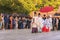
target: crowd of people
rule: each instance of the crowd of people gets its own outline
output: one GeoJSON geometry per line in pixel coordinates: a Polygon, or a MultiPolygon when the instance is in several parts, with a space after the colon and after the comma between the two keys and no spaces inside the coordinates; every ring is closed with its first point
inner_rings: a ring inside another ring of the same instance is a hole
{"type": "Polygon", "coordinates": [[[37,17],[36,13],[37,14],[36,12],[34,12],[34,16],[32,18],[26,17],[17,16],[9,15],[0,14],[0,30],[6,29],[4,30],[9,29],[26,29],[24,28],[28,29],[32,29],[32,33],[43,32],[48,32],[52,30],[60,30],[60,18],[58,17],[53,17],[50,15],[46,16],[46,15],[41,16],[41,14],[39,12],[37,17]]]}
{"type": "Polygon", "coordinates": [[[28,28],[29,29],[30,28],[31,20],[30,18],[26,17],[22,16],[24,17],[18,16],[8,15],[4,14],[0,14],[0,27],[1,31],[3,29],[21,29],[28,28]]]}
{"type": "Polygon", "coordinates": [[[32,33],[43,32],[49,32],[55,30],[55,31],[60,30],[60,18],[58,17],[54,17],[53,15],[53,17],[50,15],[46,16],[46,15],[41,16],[41,14],[39,12],[37,17],[36,13],[37,14],[35,11],[34,14],[34,15],[32,19],[32,24],[31,22],[32,26],[32,33]]]}

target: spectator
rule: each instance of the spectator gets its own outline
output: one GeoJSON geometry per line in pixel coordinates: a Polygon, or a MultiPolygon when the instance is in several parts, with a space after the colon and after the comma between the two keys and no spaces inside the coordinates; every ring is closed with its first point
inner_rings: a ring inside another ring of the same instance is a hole
{"type": "Polygon", "coordinates": [[[13,17],[12,24],[14,30],[16,24],[15,23],[15,19],[13,17]]]}
{"type": "Polygon", "coordinates": [[[15,17],[15,26],[17,30],[18,27],[18,17],[15,17]]]}
{"type": "Polygon", "coordinates": [[[27,18],[23,17],[23,27],[24,29],[26,25],[27,28],[26,23],[27,25],[26,20],[26,19],[27,18]]]}
{"type": "Polygon", "coordinates": [[[18,24],[18,29],[22,28],[21,27],[22,22],[21,17],[19,17],[18,24]]]}
{"type": "Polygon", "coordinates": [[[4,15],[2,13],[1,17],[2,15],[2,29],[4,29],[4,15]]]}
{"type": "Polygon", "coordinates": [[[0,14],[0,31],[2,28],[2,16],[0,14]]]}
{"type": "Polygon", "coordinates": [[[56,23],[57,29],[58,31],[58,25],[59,21],[58,18],[59,20],[58,16],[56,19],[56,23]]]}
{"type": "Polygon", "coordinates": [[[13,19],[12,15],[11,17],[10,15],[10,29],[14,28],[13,27],[12,23],[13,19]]]}
{"type": "Polygon", "coordinates": [[[27,21],[26,28],[28,28],[28,30],[31,26],[31,19],[27,18],[27,21]]]}
{"type": "Polygon", "coordinates": [[[9,20],[9,16],[7,15],[4,16],[4,21],[5,27],[4,25],[5,29],[8,29],[9,20]]]}
{"type": "Polygon", "coordinates": [[[18,27],[19,29],[23,29],[23,22],[22,18],[23,17],[19,18],[18,24],[19,26],[18,27]]]}
{"type": "Polygon", "coordinates": [[[56,28],[56,20],[55,16],[52,20],[53,28],[53,30],[56,30],[57,26],[56,28]]]}
{"type": "Polygon", "coordinates": [[[58,26],[58,30],[60,30],[60,17],[59,19],[58,26]]]}

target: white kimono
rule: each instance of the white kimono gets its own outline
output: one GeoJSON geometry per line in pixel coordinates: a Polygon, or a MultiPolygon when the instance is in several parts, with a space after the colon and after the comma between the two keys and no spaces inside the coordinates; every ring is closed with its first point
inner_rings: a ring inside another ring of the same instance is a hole
{"type": "Polygon", "coordinates": [[[40,28],[44,27],[43,26],[42,22],[43,24],[42,20],[43,21],[42,17],[38,17],[37,20],[37,22],[40,28]]]}
{"type": "Polygon", "coordinates": [[[44,19],[46,20],[43,19],[42,23],[43,21],[43,27],[46,26],[47,30],[49,26],[50,28],[49,24],[50,26],[49,21],[49,19],[44,19]]]}
{"type": "Polygon", "coordinates": [[[50,28],[50,20],[48,19],[46,19],[46,26],[50,28]]]}
{"type": "Polygon", "coordinates": [[[38,31],[42,31],[41,30],[43,26],[42,21],[42,17],[38,17],[37,19],[38,31]]]}
{"type": "Polygon", "coordinates": [[[33,20],[34,18],[34,23],[37,23],[37,16],[35,16],[32,18],[31,27],[32,27],[33,20]]]}
{"type": "Polygon", "coordinates": [[[43,26],[46,25],[46,19],[44,20],[43,18],[42,22],[43,26]]]}
{"type": "Polygon", "coordinates": [[[49,18],[50,24],[50,29],[52,29],[52,18],[49,18]]]}

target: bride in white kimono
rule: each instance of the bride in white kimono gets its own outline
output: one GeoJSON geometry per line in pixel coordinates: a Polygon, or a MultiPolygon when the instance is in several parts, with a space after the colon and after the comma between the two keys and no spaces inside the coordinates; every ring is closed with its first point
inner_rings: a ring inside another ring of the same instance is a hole
{"type": "Polygon", "coordinates": [[[40,14],[38,14],[37,21],[38,28],[38,32],[41,32],[42,30],[43,25],[42,22],[42,16],[41,18],[40,14]]]}

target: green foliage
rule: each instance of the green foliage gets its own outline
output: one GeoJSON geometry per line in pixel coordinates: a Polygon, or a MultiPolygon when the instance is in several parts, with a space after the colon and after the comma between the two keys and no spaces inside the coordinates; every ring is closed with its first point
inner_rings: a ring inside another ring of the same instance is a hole
{"type": "Polygon", "coordinates": [[[0,0],[0,12],[9,13],[17,12],[18,13],[23,13],[28,14],[29,12],[38,10],[42,7],[47,6],[52,6],[56,9],[54,10],[57,10],[59,5],[60,5],[60,0],[0,0]]]}

